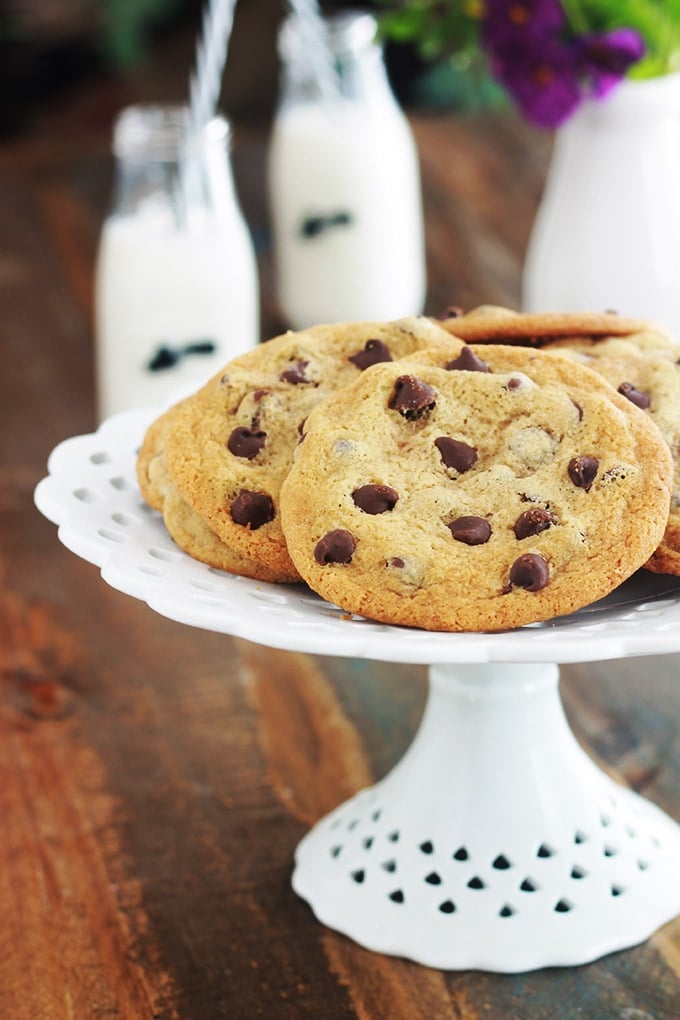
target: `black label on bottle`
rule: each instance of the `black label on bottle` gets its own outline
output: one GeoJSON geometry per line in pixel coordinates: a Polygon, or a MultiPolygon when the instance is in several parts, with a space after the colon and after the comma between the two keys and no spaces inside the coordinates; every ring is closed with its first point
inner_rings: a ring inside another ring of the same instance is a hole
{"type": "Polygon", "coordinates": [[[159,344],[146,366],[147,370],[151,372],[164,371],[175,367],[185,358],[194,355],[206,355],[213,354],[217,349],[217,345],[213,340],[201,338],[178,346],[172,347],[163,343],[159,344]]]}

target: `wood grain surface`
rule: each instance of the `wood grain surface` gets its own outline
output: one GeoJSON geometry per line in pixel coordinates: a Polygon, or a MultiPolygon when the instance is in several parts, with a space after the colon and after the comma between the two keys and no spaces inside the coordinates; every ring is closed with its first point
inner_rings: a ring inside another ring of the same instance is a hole
{"type": "MultiPolygon", "coordinates": [[[[425,698],[425,671],[419,668],[280,652],[175,624],[105,585],[99,573],[59,545],[55,529],[33,508],[32,493],[56,441],[93,428],[92,277],[97,238],[110,193],[109,131],[114,109],[137,97],[129,86],[108,84],[53,107],[22,137],[0,147],[0,581],[0,1017],[4,1020],[253,1020],[352,1020],[449,1020],[672,1020],[680,1016],[680,921],[667,925],[645,944],[583,967],[505,976],[476,972],[445,973],[368,952],[319,924],[289,885],[295,845],[316,819],[385,772],[399,759],[417,728],[425,698]]],[[[426,200],[430,311],[485,302],[517,304],[523,251],[545,173],[550,143],[505,113],[481,116],[414,114],[426,200]]],[[[570,722],[585,748],[608,772],[680,819],[680,657],[673,655],[564,667],[561,690],[570,722]]],[[[264,188],[266,129],[238,123],[234,159],[244,209],[258,245],[265,331],[277,331],[264,188]]]]}

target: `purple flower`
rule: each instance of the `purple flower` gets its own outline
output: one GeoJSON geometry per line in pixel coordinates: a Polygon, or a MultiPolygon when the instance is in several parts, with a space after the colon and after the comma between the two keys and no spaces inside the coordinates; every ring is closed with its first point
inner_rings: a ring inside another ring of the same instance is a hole
{"type": "Polygon", "coordinates": [[[492,60],[492,72],[503,84],[527,120],[541,128],[552,128],[561,125],[574,111],[582,100],[578,69],[578,58],[574,50],[561,45],[545,42],[541,48],[515,48],[509,60],[507,53],[492,60]]]}
{"type": "Polygon", "coordinates": [[[589,75],[592,92],[596,97],[604,97],[626,73],[630,66],[642,58],[646,49],[644,41],[635,29],[621,28],[604,33],[585,36],[581,41],[584,69],[589,75]]]}
{"type": "Polygon", "coordinates": [[[554,128],[563,123],[587,96],[604,97],[626,73],[629,67],[643,56],[646,47],[642,38],[634,29],[625,28],[577,36],[571,32],[559,0],[487,0],[482,30],[482,38],[489,55],[492,73],[508,91],[525,117],[539,127],[554,128]]]}
{"type": "Polygon", "coordinates": [[[538,41],[546,37],[559,33],[566,24],[565,16],[559,0],[486,0],[482,31],[485,44],[492,50],[517,43],[523,43],[529,38],[534,38],[538,41]]]}

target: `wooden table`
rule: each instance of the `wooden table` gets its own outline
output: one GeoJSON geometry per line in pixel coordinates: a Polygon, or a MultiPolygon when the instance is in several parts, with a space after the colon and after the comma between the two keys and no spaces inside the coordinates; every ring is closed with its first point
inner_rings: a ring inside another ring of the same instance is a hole
{"type": "MultiPolygon", "coordinates": [[[[505,976],[476,972],[442,973],[366,951],[320,925],[289,886],[294,848],[310,825],[353,792],[383,775],[402,754],[418,724],[425,694],[425,669],[274,651],[173,623],[105,585],[97,571],[60,546],[54,528],[33,508],[32,493],[56,441],[93,428],[92,273],[98,231],[109,197],[111,166],[108,154],[111,115],[134,94],[109,91],[62,105],[25,137],[0,149],[1,440],[0,534],[2,699],[0,710],[0,1016],[9,1020],[314,1018],[502,1020],[581,1017],[596,1020],[670,1020],[680,1015],[680,921],[667,926],[644,945],[583,967],[505,976]]],[[[521,259],[546,166],[549,144],[507,114],[478,116],[420,115],[413,119],[424,167],[431,313],[450,303],[518,302],[521,259]]],[[[580,741],[606,770],[680,819],[680,657],[674,655],[563,668],[565,710],[580,741]]],[[[266,133],[258,128],[237,124],[235,162],[244,208],[259,244],[265,332],[277,330],[263,186],[266,133]]]]}

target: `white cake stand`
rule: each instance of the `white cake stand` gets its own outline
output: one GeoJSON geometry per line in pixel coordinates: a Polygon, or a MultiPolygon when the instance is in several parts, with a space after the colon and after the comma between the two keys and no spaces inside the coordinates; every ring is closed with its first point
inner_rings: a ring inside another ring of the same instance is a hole
{"type": "Polygon", "coordinates": [[[99,567],[106,582],[174,620],[282,649],[429,665],[430,691],[423,722],[410,749],[388,776],[342,805],[315,826],[298,847],[292,885],[324,923],[369,948],[445,969],[476,968],[500,972],[518,972],[551,965],[575,965],[641,942],[680,911],[680,827],[654,805],[609,779],[581,750],[567,726],[558,693],[558,664],[680,651],[680,580],[640,573],[605,600],[571,616],[501,634],[440,634],[379,624],[343,613],[301,586],[276,586],[232,576],[194,561],[173,545],[159,516],[144,505],[135,481],[135,454],[145,427],[158,412],[141,410],[110,418],[96,433],[63,441],[49,457],[49,475],[36,487],[36,506],[56,524],[65,547],[99,567]]]}

